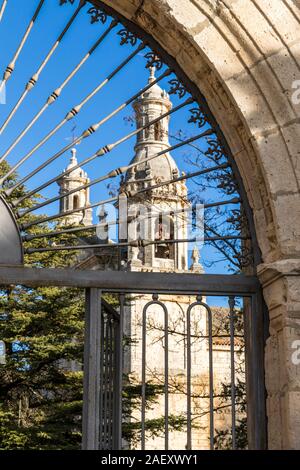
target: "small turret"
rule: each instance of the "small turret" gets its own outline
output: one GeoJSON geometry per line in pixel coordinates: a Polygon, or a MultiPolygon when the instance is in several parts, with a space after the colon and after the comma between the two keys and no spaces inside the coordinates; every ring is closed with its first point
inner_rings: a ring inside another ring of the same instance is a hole
{"type": "MultiPolygon", "coordinates": [[[[64,219],[64,223],[69,224],[82,224],[86,226],[92,224],[92,209],[83,209],[90,204],[90,195],[89,188],[85,189],[82,189],[65,197],[60,200],[60,214],[77,209],[79,211],[66,216],[64,219]]],[[[82,168],[78,167],[77,155],[77,151],[74,147],[71,151],[71,155],[70,162],[65,171],[66,173],[58,182],[60,189],[60,195],[64,195],[70,191],[86,184],[90,181],[86,172],[82,168]]]]}

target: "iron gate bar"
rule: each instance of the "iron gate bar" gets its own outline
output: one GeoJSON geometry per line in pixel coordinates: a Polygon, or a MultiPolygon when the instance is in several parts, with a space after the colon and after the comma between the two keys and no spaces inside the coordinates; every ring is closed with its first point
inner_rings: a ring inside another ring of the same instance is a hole
{"type": "Polygon", "coordinates": [[[168,343],[168,311],[164,303],[159,301],[157,293],[153,295],[153,300],[147,303],[144,307],[142,316],[143,320],[142,333],[142,398],[141,421],[141,450],[145,450],[146,436],[146,428],[145,424],[146,416],[146,383],[147,385],[146,376],[146,354],[147,346],[146,342],[147,338],[147,327],[146,322],[148,309],[153,305],[157,305],[162,308],[164,315],[164,393],[165,397],[164,412],[165,450],[168,450],[169,446],[169,398],[168,394],[169,376],[168,353],[169,355],[168,343]]]}
{"type": "MultiPolygon", "coordinates": [[[[10,170],[0,181],[0,185],[26,161],[47,141],[64,125],[78,115],[84,105],[99,91],[133,58],[146,46],[142,44],[132,53],[99,85],[83,100],[69,111],[63,120],[53,129],[32,149],[13,166],[10,170]]],[[[36,174],[42,168],[43,168],[56,159],[73,146],[79,144],[84,139],[89,137],[98,130],[101,125],[102,125],[113,116],[122,109],[128,105],[125,103],[111,114],[97,123],[92,125],[70,144],[66,146],[49,159],[42,165],[35,169],[30,175],[36,174]]],[[[153,86],[153,82],[152,84],[147,86],[149,87],[153,86]]],[[[27,174],[26,180],[30,177],[27,174]]],[[[3,159],[3,157],[1,157],[0,164],[3,159]]],[[[158,80],[162,78],[158,76],[158,80]]],[[[22,183],[25,179],[23,177],[22,183]]],[[[20,185],[21,181],[17,183],[20,185]]]]}
{"type": "MultiPolygon", "coordinates": [[[[22,103],[26,97],[29,92],[34,88],[39,79],[41,73],[51,58],[53,54],[59,45],[63,38],[70,28],[73,22],[82,8],[85,4],[87,0],[80,0],[79,4],[77,8],[65,27],[50,50],[47,55],[42,62],[36,72],[30,79],[26,85],[24,90],[18,101],[2,125],[0,129],[0,134],[3,132],[22,103]]],[[[0,158],[0,162],[2,161],[0,158]]]]}
{"type": "MultiPolygon", "coordinates": [[[[113,221],[109,221],[105,223],[102,223],[95,225],[76,227],[64,230],[54,231],[50,233],[46,232],[38,234],[31,234],[23,235],[22,238],[25,241],[29,241],[34,239],[43,238],[49,238],[63,234],[70,233],[74,233],[82,231],[87,231],[95,229],[98,227],[102,227],[120,224],[118,219],[113,221]]],[[[229,166],[228,164],[218,165],[219,166],[212,167],[192,173],[187,174],[178,178],[172,180],[164,181],[159,184],[140,190],[139,194],[171,184],[189,179],[198,176],[206,174],[216,170],[228,168],[229,166]]],[[[136,218],[130,217],[128,218],[128,222],[130,222],[136,218]]],[[[209,230],[213,232],[212,228],[209,230]]]]}
{"type": "Polygon", "coordinates": [[[256,276],[249,276],[241,274],[237,275],[228,275],[160,273],[154,273],[111,271],[104,272],[102,271],[66,269],[58,269],[15,267],[6,267],[0,266],[0,285],[18,284],[35,287],[48,285],[65,287],[94,288],[98,287],[107,292],[137,293],[141,291],[147,293],[166,293],[195,295],[195,292],[200,292],[204,295],[222,296],[223,295],[242,295],[246,297],[250,297],[260,289],[260,284],[256,276]]]}
{"type": "MultiPolygon", "coordinates": [[[[2,90],[2,89],[7,82],[11,77],[15,69],[15,66],[18,58],[24,46],[33,27],[36,20],[45,1],[46,0],[40,0],[40,2],[27,28],[17,49],[12,60],[6,68],[5,72],[4,72],[2,81],[0,85],[0,94],[2,90]]],[[[2,7],[4,10],[7,3],[7,0],[4,0],[2,7]]],[[[0,12],[0,22],[2,16],[0,12]]]]}
{"type": "Polygon", "coordinates": [[[109,436],[109,423],[108,412],[110,412],[109,397],[110,399],[110,389],[109,376],[110,372],[109,361],[109,356],[111,349],[111,344],[109,343],[110,327],[110,321],[107,319],[104,325],[105,331],[105,337],[104,342],[105,340],[104,363],[104,400],[103,423],[103,439],[102,437],[103,446],[101,450],[109,450],[108,442],[109,436]]]}
{"type": "MultiPolygon", "coordinates": [[[[205,132],[197,135],[181,143],[177,144],[147,158],[135,163],[130,164],[130,165],[118,168],[112,171],[101,177],[96,179],[89,183],[81,186],[77,188],[77,190],[86,188],[96,184],[103,181],[119,176],[124,173],[125,173],[130,169],[138,166],[148,162],[154,159],[171,151],[182,147],[188,143],[210,134],[210,130],[205,132]]],[[[22,225],[22,230],[41,223],[52,220],[62,218],[72,213],[87,210],[85,209],[96,207],[105,203],[110,202],[117,201],[118,197],[108,199],[104,200],[75,209],[56,214],[48,217],[39,219],[33,222],[22,225]]],[[[20,218],[28,211],[22,212],[20,210],[20,214],[16,214],[20,218]]],[[[138,191],[130,193],[135,195],[138,194],[138,191]]],[[[27,195],[25,199],[28,197],[27,195]]]]}
{"type": "Polygon", "coordinates": [[[31,128],[38,120],[48,108],[50,106],[59,98],[63,90],[69,82],[77,73],[94,52],[97,48],[110,32],[113,28],[117,26],[118,22],[115,20],[113,20],[110,25],[99,38],[88,52],[72,71],[68,75],[64,81],[50,94],[42,108],[39,110],[27,125],[15,139],[0,158],[0,162],[4,160],[11,152],[15,147],[23,138],[31,128]]]}
{"type": "Polygon", "coordinates": [[[231,367],[231,404],[232,408],[231,412],[232,420],[232,449],[235,450],[236,448],[236,415],[235,400],[236,396],[235,377],[235,325],[234,327],[235,314],[234,310],[235,304],[235,296],[230,296],[228,301],[229,307],[230,334],[230,345],[231,367]]]}
{"type": "MultiPolygon", "coordinates": [[[[63,177],[79,168],[81,168],[92,161],[97,158],[105,155],[121,144],[128,140],[132,137],[136,135],[143,130],[148,128],[167,117],[175,113],[184,107],[193,102],[193,99],[189,99],[184,102],[173,108],[169,111],[163,114],[146,124],[128,134],[112,144],[109,144],[104,146],[94,154],[76,165],[62,173],[61,173],[49,181],[43,184],[43,188],[33,190],[37,192],[55,182],[56,182],[63,177]]],[[[86,185],[84,185],[64,193],[64,195],[59,195],[47,200],[42,203],[35,205],[30,211],[33,211],[50,204],[55,201],[63,199],[69,195],[91,186],[99,182],[103,181],[103,178],[107,179],[107,176],[105,176],[97,179],[93,180],[86,185]]],[[[22,212],[21,215],[25,214],[30,210],[22,212]]]]}
{"type": "MultiPolygon", "coordinates": [[[[130,242],[113,243],[109,244],[107,243],[87,245],[78,245],[70,246],[58,245],[53,247],[39,248],[28,248],[23,251],[27,254],[50,252],[61,251],[73,251],[93,249],[106,248],[135,247],[157,246],[166,244],[172,245],[182,243],[195,243],[199,241],[198,237],[189,239],[165,239],[153,241],[143,240],[138,239],[130,242]]],[[[250,240],[246,237],[236,236],[226,236],[222,237],[220,236],[218,237],[205,237],[200,240],[204,242],[209,242],[235,240],[250,240]]]]}
{"type": "MultiPolygon", "coordinates": [[[[192,413],[191,400],[192,396],[191,389],[191,369],[192,365],[191,356],[191,313],[194,307],[201,306],[205,308],[208,316],[208,335],[207,337],[209,341],[209,390],[210,412],[210,449],[213,450],[214,446],[214,415],[213,413],[214,407],[213,362],[213,343],[212,320],[212,313],[210,308],[206,303],[202,301],[202,295],[198,295],[196,301],[189,306],[187,310],[187,450],[192,450],[192,418],[191,420],[192,413]]],[[[198,338],[202,338],[205,336],[198,336],[198,338]]]]}
{"type": "MultiPolygon", "coordinates": [[[[100,374],[99,407],[99,448],[102,449],[104,445],[103,438],[103,431],[104,411],[104,386],[103,388],[104,380],[104,344],[105,340],[104,329],[104,317],[101,311],[101,317],[100,346],[100,374]]],[[[103,297],[102,300],[103,303],[103,297]]]]}
{"type": "Polygon", "coordinates": [[[265,375],[264,366],[264,348],[266,336],[265,333],[266,324],[264,314],[263,302],[261,289],[258,289],[255,295],[253,295],[249,301],[251,304],[251,315],[245,315],[245,323],[244,327],[245,331],[246,371],[247,378],[246,382],[247,392],[247,427],[249,447],[252,450],[267,449],[267,433],[266,402],[265,375]]]}
{"type": "Polygon", "coordinates": [[[9,0],[3,0],[0,11],[0,21],[1,23],[4,14],[5,8],[6,10],[7,2],[9,0]]]}
{"type": "MultiPolygon", "coordinates": [[[[140,92],[136,94],[100,121],[98,123],[94,124],[84,131],[75,141],[70,144],[66,146],[29,174],[18,182],[11,188],[5,191],[5,193],[7,196],[11,195],[13,191],[49,164],[58,158],[64,153],[75,145],[81,142],[81,140],[90,136],[94,132],[102,125],[123,109],[138,97],[172,72],[168,69],[150,84],[143,88],[140,92]]],[[[34,195],[37,190],[39,191],[48,185],[48,182],[46,186],[42,185],[26,194],[23,198],[18,199],[15,203],[15,206],[25,199],[34,195]]],[[[32,155],[34,149],[21,159],[24,161],[32,155]]],[[[7,177],[8,173],[4,176],[7,177]]]]}
{"type": "Polygon", "coordinates": [[[124,294],[120,294],[119,297],[120,310],[119,319],[119,323],[118,328],[115,328],[115,364],[116,378],[114,400],[114,410],[113,433],[113,450],[118,450],[122,448],[122,402],[123,380],[123,342],[124,316],[125,298],[124,294]]]}
{"type": "Polygon", "coordinates": [[[84,450],[94,450],[99,448],[99,430],[100,386],[100,350],[101,326],[101,291],[92,288],[86,290],[86,305],[85,328],[85,336],[84,363],[84,380],[83,403],[83,441],[82,445],[84,450]]]}

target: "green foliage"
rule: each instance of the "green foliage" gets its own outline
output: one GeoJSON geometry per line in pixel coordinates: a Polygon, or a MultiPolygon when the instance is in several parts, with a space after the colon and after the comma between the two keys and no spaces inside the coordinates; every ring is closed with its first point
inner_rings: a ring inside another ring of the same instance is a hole
{"type": "MultiPolygon", "coordinates": [[[[6,365],[0,365],[0,450],[23,449],[80,449],[81,435],[82,384],[82,372],[78,366],[82,362],[83,352],[84,308],[84,293],[77,289],[64,289],[53,287],[46,287],[34,289],[21,286],[0,289],[0,338],[5,341],[7,350],[6,365]],[[72,370],[75,363],[77,367],[72,370]]],[[[25,264],[29,266],[58,268],[71,264],[73,260],[73,252],[52,252],[35,254],[25,256],[25,264]]],[[[32,227],[30,233],[34,234],[51,231],[51,227],[44,223],[42,226],[32,227]]],[[[27,243],[27,247],[38,247],[48,243],[48,239],[40,238],[27,243]]],[[[24,200],[22,208],[29,208],[41,197],[37,195],[24,200]]],[[[24,188],[20,187],[13,194],[13,199],[21,197],[25,194],[24,188]]],[[[7,188],[14,184],[16,176],[12,175],[6,183],[7,188]]],[[[0,174],[8,170],[7,163],[1,163],[0,174]]],[[[28,215],[23,219],[27,222],[34,220],[36,216],[28,215]]],[[[69,244],[74,243],[76,238],[70,237],[69,244]]],[[[55,242],[60,243],[55,239],[50,239],[55,242]]]]}

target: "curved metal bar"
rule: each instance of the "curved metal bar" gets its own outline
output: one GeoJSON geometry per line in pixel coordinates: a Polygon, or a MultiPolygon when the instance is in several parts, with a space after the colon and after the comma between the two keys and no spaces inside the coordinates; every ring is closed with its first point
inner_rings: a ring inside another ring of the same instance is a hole
{"type": "MultiPolygon", "coordinates": [[[[27,235],[23,237],[23,240],[28,241],[33,239],[42,238],[48,238],[50,237],[68,233],[73,233],[85,230],[89,230],[94,229],[100,226],[110,225],[118,225],[120,220],[116,219],[118,220],[110,221],[102,225],[100,224],[87,226],[77,227],[49,233],[50,232],[46,232],[38,234],[27,235]]],[[[217,170],[227,168],[229,165],[225,164],[221,165],[196,172],[190,173],[171,180],[164,181],[159,184],[140,190],[138,194],[141,194],[164,186],[173,184],[177,182],[184,181],[195,177],[201,175],[217,170]]],[[[133,217],[128,218],[128,222],[134,221],[137,217],[133,217]]],[[[144,220],[150,216],[148,214],[147,216],[143,216],[140,220],[144,220]]],[[[217,236],[220,236],[215,232],[213,233],[217,236]]],[[[212,228],[209,230],[213,232],[212,228]]],[[[178,211],[178,213],[182,212],[183,211],[178,211]]],[[[173,211],[175,214],[177,211],[173,211]]]]}
{"type": "Polygon", "coordinates": [[[214,450],[214,396],[213,373],[213,354],[212,331],[212,313],[210,307],[206,303],[202,301],[202,297],[201,295],[197,297],[197,301],[193,303],[188,307],[187,314],[187,450],[192,450],[192,412],[191,399],[192,395],[191,390],[191,368],[192,364],[191,357],[191,311],[197,306],[203,307],[206,309],[208,317],[208,321],[209,359],[209,379],[210,421],[210,449],[214,450]]]}
{"type": "MultiPolygon", "coordinates": [[[[66,146],[29,174],[13,186],[13,187],[6,191],[6,195],[11,195],[13,191],[58,158],[75,145],[79,144],[82,140],[88,137],[98,130],[101,126],[130,104],[142,94],[172,72],[168,70],[155,80],[155,81],[143,88],[140,92],[136,94],[107,116],[100,121],[86,129],[74,142],[66,146]]],[[[0,181],[0,185],[23,163],[41,146],[61,127],[69,120],[73,118],[78,112],[75,107],[67,114],[68,118],[67,117],[36,146],[17,163],[0,181]]],[[[125,66],[128,62],[129,57],[133,58],[138,52],[144,48],[144,44],[141,44],[138,49],[133,52],[123,63],[122,66],[125,66]]],[[[107,83],[108,78],[102,82],[103,87],[107,83]]],[[[26,196],[27,197],[35,193],[35,189],[26,196]]],[[[115,75],[117,69],[115,69],[114,73],[115,75]]]]}
{"type": "MultiPolygon", "coordinates": [[[[43,184],[43,188],[40,185],[39,190],[35,189],[34,192],[38,192],[53,183],[57,181],[71,172],[77,170],[75,169],[80,168],[94,160],[95,158],[104,156],[111,151],[143,130],[151,126],[174,113],[185,106],[191,103],[191,99],[188,99],[183,103],[174,108],[166,113],[165,113],[144,126],[137,129],[112,144],[109,144],[103,147],[90,157],[86,159],[77,165],[62,173],[50,180],[50,181],[43,184]]],[[[67,192],[63,195],[59,195],[52,198],[37,205],[29,210],[35,210],[50,204],[55,201],[63,199],[73,193],[85,188],[81,188],[75,189],[67,192]]],[[[95,183],[89,182],[87,187],[91,186],[95,183]]],[[[100,181],[94,180],[96,183],[100,181]]]]}
{"type": "MultiPolygon", "coordinates": [[[[36,20],[45,1],[46,0],[40,0],[40,1],[36,10],[30,22],[20,43],[16,51],[12,60],[6,68],[6,69],[3,75],[3,79],[1,84],[0,85],[0,94],[6,82],[11,78],[11,77],[14,71],[17,60],[28,38],[36,20]]],[[[2,9],[6,7],[7,0],[4,0],[2,7],[2,9]]],[[[4,10],[3,11],[1,10],[2,14],[2,16],[0,12],[0,21],[1,21],[4,10]]]]}
{"type": "MultiPolygon", "coordinates": [[[[29,248],[24,251],[28,254],[55,251],[74,251],[91,249],[105,248],[132,247],[136,247],[157,246],[163,244],[194,243],[198,242],[200,240],[197,238],[191,238],[189,239],[177,239],[171,240],[171,239],[155,241],[143,240],[135,240],[131,242],[109,243],[105,243],[86,245],[76,245],[72,246],[56,245],[55,247],[43,248],[29,248]]],[[[213,241],[236,240],[240,240],[242,237],[227,236],[229,237],[223,236],[225,237],[205,237],[200,241],[207,242],[213,241]]],[[[84,229],[81,229],[82,232],[84,229]]]]}
{"type": "MultiPolygon", "coordinates": [[[[199,135],[193,137],[181,143],[177,144],[147,158],[138,162],[133,163],[125,167],[120,167],[112,171],[107,174],[81,186],[73,190],[68,192],[69,195],[92,186],[101,182],[118,176],[125,173],[130,169],[139,166],[167,153],[171,151],[179,148],[183,146],[187,143],[198,139],[210,134],[207,130],[206,132],[199,135]]],[[[70,214],[75,212],[79,212],[89,208],[95,207],[100,204],[98,203],[92,204],[65,212],[65,215],[70,214]]],[[[37,205],[31,208],[24,211],[18,211],[16,215],[19,218],[23,217],[24,215],[37,209],[37,205]]],[[[140,192],[136,191],[137,192],[125,192],[124,195],[128,197],[136,196],[140,192]]],[[[107,152],[106,147],[99,150],[95,155],[100,156],[107,152]]],[[[109,202],[114,201],[118,199],[118,197],[109,200],[109,202]]],[[[62,199],[59,195],[55,200],[62,199]]],[[[58,218],[64,216],[60,214],[57,215],[58,218]]],[[[49,204],[49,201],[46,201],[45,205],[49,204]]],[[[54,198],[50,201],[54,203],[54,198]]],[[[35,194],[37,190],[35,188],[34,193],[35,194]]],[[[43,207],[40,204],[39,207],[43,207]]],[[[106,201],[100,202],[105,203],[106,201]]],[[[27,194],[26,198],[29,196],[27,194]]]]}
{"type": "Polygon", "coordinates": [[[169,435],[169,408],[168,385],[169,378],[168,355],[168,311],[164,303],[158,300],[158,294],[153,294],[153,300],[149,302],[144,306],[143,311],[142,340],[142,399],[141,422],[141,449],[145,451],[146,431],[145,419],[146,417],[146,349],[147,327],[146,323],[147,317],[147,311],[151,305],[158,305],[163,309],[164,315],[164,338],[165,342],[164,347],[164,375],[165,397],[165,450],[168,450],[169,444],[168,433],[169,435]]]}
{"type": "Polygon", "coordinates": [[[39,79],[40,75],[52,56],[62,40],[70,28],[73,22],[82,8],[85,4],[87,0],[80,0],[79,4],[76,10],[61,33],[44,59],[36,72],[30,79],[26,85],[24,90],[22,94],[18,100],[16,104],[2,125],[0,129],[0,133],[1,135],[25,99],[27,95],[35,86],[39,79]]]}
{"type": "Polygon", "coordinates": [[[68,75],[61,85],[56,88],[47,99],[43,106],[36,114],[27,125],[23,130],[15,139],[9,147],[0,158],[0,163],[6,158],[27,133],[34,125],[49,107],[57,101],[61,94],[63,90],[72,79],[91,56],[93,53],[111,31],[119,23],[114,19],[106,30],[100,37],[92,47],[85,55],[73,70],[68,75]]]}
{"type": "MultiPolygon", "coordinates": [[[[118,201],[119,197],[113,197],[108,199],[99,201],[95,203],[76,209],[70,210],[63,213],[55,214],[52,216],[47,217],[36,220],[36,221],[25,224],[20,224],[21,231],[23,231],[32,226],[38,225],[45,222],[57,219],[63,218],[76,212],[83,212],[87,209],[95,208],[101,205],[109,203],[118,201]]],[[[240,204],[241,200],[237,198],[233,198],[233,199],[225,201],[221,201],[213,203],[208,204],[203,206],[205,210],[205,208],[209,208],[232,204],[240,204]]],[[[138,194],[138,191],[134,193],[127,193],[127,198],[134,197],[138,194]]],[[[173,214],[182,213],[181,209],[178,211],[173,211],[173,214]]],[[[169,215],[169,212],[165,213],[165,214],[169,215]]],[[[19,217],[20,218],[22,217],[22,213],[19,217]]]]}
{"type": "Polygon", "coordinates": [[[0,21],[1,23],[4,13],[4,12],[6,8],[8,0],[3,0],[3,2],[1,6],[0,13],[0,21]]]}

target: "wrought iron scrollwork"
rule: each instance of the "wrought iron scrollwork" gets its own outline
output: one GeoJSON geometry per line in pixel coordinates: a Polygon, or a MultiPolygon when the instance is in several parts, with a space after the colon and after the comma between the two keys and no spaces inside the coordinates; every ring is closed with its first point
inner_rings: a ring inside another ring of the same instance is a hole
{"type": "Polygon", "coordinates": [[[130,31],[129,31],[126,29],[122,29],[117,33],[121,38],[120,45],[130,44],[133,46],[135,46],[137,42],[138,39],[136,35],[130,31]]]}
{"type": "Polygon", "coordinates": [[[202,108],[194,108],[190,110],[191,114],[192,114],[188,121],[188,123],[193,123],[198,124],[199,129],[200,128],[204,126],[207,122],[206,116],[205,115],[201,109],[202,108]]]}
{"type": "Polygon", "coordinates": [[[76,0],[60,0],[60,4],[59,5],[61,6],[65,4],[70,3],[73,5],[75,1],[76,0]]]}
{"type": "Polygon", "coordinates": [[[209,148],[205,151],[205,155],[213,159],[214,161],[219,162],[224,156],[224,152],[218,141],[214,139],[210,139],[208,140],[209,148]]]}
{"type": "Polygon", "coordinates": [[[91,24],[93,24],[101,21],[104,25],[106,23],[107,19],[107,14],[99,8],[95,7],[91,7],[88,11],[87,13],[91,16],[91,24]]]}
{"type": "Polygon", "coordinates": [[[146,68],[156,67],[157,70],[159,70],[162,68],[163,64],[163,62],[161,58],[153,52],[151,51],[144,56],[147,60],[146,68]]]}
{"type": "Polygon", "coordinates": [[[169,83],[171,86],[169,93],[170,95],[174,94],[175,96],[176,94],[180,97],[178,98],[183,98],[186,94],[187,92],[183,84],[176,78],[171,80],[170,79],[169,83]]]}
{"type": "Polygon", "coordinates": [[[254,262],[253,251],[251,247],[242,246],[241,248],[241,252],[237,255],[233,256],[239,261],[241,267],[243,268],[247,267],[252,266],[254,262]]]}

